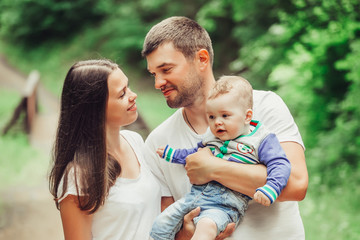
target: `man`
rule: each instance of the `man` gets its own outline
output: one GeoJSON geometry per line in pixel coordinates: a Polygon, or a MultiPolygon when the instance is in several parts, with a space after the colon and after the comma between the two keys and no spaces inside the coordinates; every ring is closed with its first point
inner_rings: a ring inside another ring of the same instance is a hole
{"type": "MultiPolygon", "coordinates": [[[[233,190],[252,196],[257,188],[264,185],[266,181],[266,170],[264,166],[232,163],[212,156],[211,152],[205,149],[187,157],[185,169],[180,165],[170,164],[158,157],[155,152],[158,147],[168,144],[176,148],[189,148],[202,140],[202,136],[208,131],[208,122],[205,112],[205,106],[207,94],[214,84],[215,80],[212,69],[213,57],[213,51],[210,38],[207,32],[193,20],[183,17],[171,17],[155,25],[148,33],[145,39],[142,54],[147,58],[148,70],[155,78],[155,88],[161,90],[170,108],[180,108],[151,133],[146,141],[153,154],[149,164],[161,182],[163,198],[162,205],[163,209],[186,194],[190,189],[191,184],[203,184],[212,180],[217,181],[233,190]]],[[[287,185],[275,204],[267,208],[259,204],[251,203],[244,219],[229,239],[305,239],[304,231],[297,203],[305,197],[308,184],[308,176],[305,160],[303,143],[297,127],[285,103],[274,93],[254,90],[254,118],[264,123],[268,129],[276,134],[292,166],[291,174],[287,185]]],[[[186,221],[197,215],[195,210],[185,219],[184,228],[188,228],[192,225],[186,221]]],[[[185,229],[179,233],[179,239],[190,232],[185,229]]],[[[226,237],[232,230],[227,231],[220,237],[226,237]]]]}

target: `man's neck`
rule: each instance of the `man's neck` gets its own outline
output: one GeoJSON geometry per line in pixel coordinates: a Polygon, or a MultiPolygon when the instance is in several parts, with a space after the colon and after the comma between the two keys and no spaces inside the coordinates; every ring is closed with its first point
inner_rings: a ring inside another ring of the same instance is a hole
{"type": "Polygon", "coordinates": [[[206,102],[208,95],[209,92],[213,87],[215,83],[215,79],[211,70],[207,73],[207,74],[204,79],[204,84],[202,88],[202,92],[198,97],[192,104],[192,105],[184,107],[183,109],[183,113],[184,119],[185,121],[194,132],[201,135],[205,133],[208,127],[208,121],[206,113],[206,102]]]}
{"type": "Polygon", "coordinates": [[[195,107],[193,106],[191,107],[185,107],[183,108],[183,112],[184,120],[195,133],[200,134],[200,135],[205,133],[208,127],[208,122],[205,110],[205,106],[199,106],[195,107]]]}

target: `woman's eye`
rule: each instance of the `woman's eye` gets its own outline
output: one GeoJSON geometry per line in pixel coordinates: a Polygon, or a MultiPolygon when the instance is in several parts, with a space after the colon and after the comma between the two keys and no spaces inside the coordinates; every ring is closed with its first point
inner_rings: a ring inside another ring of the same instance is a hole
{"type": "Polygon", "coordinates": [[[120,95],[119,98],[123,98],[125,96],[126,92],[127,91],[123,91],[120,95]]]}

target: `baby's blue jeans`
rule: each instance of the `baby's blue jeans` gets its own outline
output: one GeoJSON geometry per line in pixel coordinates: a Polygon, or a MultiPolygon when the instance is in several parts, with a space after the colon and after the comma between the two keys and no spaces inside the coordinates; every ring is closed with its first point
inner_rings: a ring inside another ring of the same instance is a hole
{"type": "Polygon", "coordinates": [[[157,217],[153,225],[151,233],[151,237],[156,240],[165,240],[174,239],[176,234],[180,229],[182,225],[184,216],[199,205],[201,209],[200,215],[193,219],[195,224],[202,218],[206,217],[211,219],[217,224],[217,234],[223,231],[230,222],[235,222],[237,225],[242,219],[248,206],[250,198],[243,194],[230,190],[219,183],[214,181],[203,185],[193,185],[190,193],[186,194],[185,196],[168,207],[157,217]]]}

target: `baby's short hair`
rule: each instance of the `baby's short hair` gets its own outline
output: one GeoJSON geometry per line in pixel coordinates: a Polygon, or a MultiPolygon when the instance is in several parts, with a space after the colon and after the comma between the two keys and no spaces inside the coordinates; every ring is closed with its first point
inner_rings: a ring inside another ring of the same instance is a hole
{"type": "Polygon", "coordinates": [[[238,76],[221,76],[216,82],[213,89],[211,90],[209,94],[208,99],[213,99],[218,97],[218,96],[232,92],[237,96],[240,103],[243,104],[246,109],[252,109],[253,107],[253,89],[251,85],[245,78],[238,76]]]}

